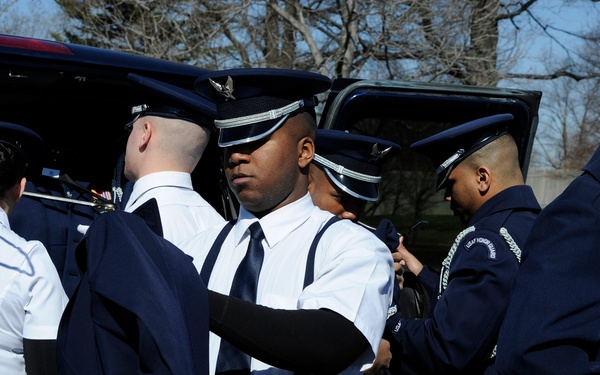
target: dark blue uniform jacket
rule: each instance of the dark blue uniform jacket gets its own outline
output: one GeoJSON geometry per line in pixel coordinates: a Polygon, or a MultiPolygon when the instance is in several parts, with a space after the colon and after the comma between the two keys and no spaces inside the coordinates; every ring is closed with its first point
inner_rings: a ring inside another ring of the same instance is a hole
{"type": "MultiPolygon", "coordinates": [[[[94,207],[43,198],[32,197],[24,195],[16,206],[11,219],[11,229],[27,240],[38,240],[44,244],[56,268],[67,296],[71,296],[79,281],[79,273],[75,259],[75,250],[83,235],[78,229],[78,225],[88,225],[105,210],[100,207],[94,207]]],[[[89,195],[71,185],[49,177],[42,177],[38,182],[27,181],[25,191],[87,202],[91,202],[89,195]]],[[[124,188],[124,198],[128,198],[133,184],[128,182],[124,188]]],[[[91,189],[88,182],[75,181],[82,189],[91,189]]],[[[117,209],[124,208],[125,204],[118,201],[114,203],[117,209]]]]}
{"type": "Polygon", "coordinates": [[[521,250],[535,218],[541,209],[530,186],[522,185],[509,188],[487,201],[473,216],[467,226],[475,229],[465,234],[466,230],[457,236],[447,278],[447,287],[438,299],[436,290],[431,297],[437,300],[429,318],[421,319],[388,319],[385,337],[392,343],[392,353],[400,367],[399,372],[404,374],[461,373],[482,373],[495,346],[499,329],[506,310],[510,289],[519,267],[517,256],[511,250],[507,241],[499,232],[504,227],[521,250]]]}
{"type": "MultiPolygon", "coordinates": [[[[56,267],[66,293],[70,297],[79,281],[79,277],[75,259],[75,248],[83,236],[77,229],[78,224],[88,225],[102,212],[97,208],[52,200],[23,196],[16,206],[11,219],[11,228],[17,233],[28,240],[40,240],[45,246],[53,262],[56,267]]],[[[26,191],[62,197],[66,197],[77,200],[89,200],[82,196],[81,192],[59,181],[53,181],[49,179],[44,185],[27,182],[26,191]]],[[[87,184],[81,183],[86,188],[87,184]]]]}
{"type": "Polygon", "coordinates": [[[204,375],[208,373],[208,347],[209,323],[207,291],[190,257],[166,240],[154,233],[141,218],[134,214],[120,211],[103,213],[91,225],[76,251],[77,263],[81,272],[81,281],[70,300],[60,323],[57,344],[57,356],[60,373],[77,375],[114,374],[130,375],[135,374],[199,374],[204,375]]]}
{"type": "Polygon", "coordinates": [[[583,170],[583,174],[575,179],[566,190],[544,209],[536,221],[525,247],[528,251],[528,257],[524,260],[516,280],[510,303],[498,342],[497,369],[500,374],[600,374],[600,147],[583,170]]]}

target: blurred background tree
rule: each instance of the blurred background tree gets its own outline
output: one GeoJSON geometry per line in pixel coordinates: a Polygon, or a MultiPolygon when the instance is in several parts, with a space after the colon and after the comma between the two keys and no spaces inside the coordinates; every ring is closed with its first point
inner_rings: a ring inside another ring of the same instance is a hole
{"type": "Polygon", "coordinates": [[[454,0],[368,0],[364,1],[304,0],[228,0],[224,1],[148,0],[55,0],[70,21],[64,29],[65,41],[153,56],[214,69],[237,67],[276,67],[318,71],[331,77],[356,78],[403,79],[496,87],[500,80],[509,78],[548,79],[564,76],[583,78],[593,77],[574,58],[548,72],[540,74],[523,74],[512,70],[522,57],[530,43],[528,32],[533,23],[543,30],[553,27],[537,16],[532,9],[540,0],[531,0],[527,2],[454,0]]]}

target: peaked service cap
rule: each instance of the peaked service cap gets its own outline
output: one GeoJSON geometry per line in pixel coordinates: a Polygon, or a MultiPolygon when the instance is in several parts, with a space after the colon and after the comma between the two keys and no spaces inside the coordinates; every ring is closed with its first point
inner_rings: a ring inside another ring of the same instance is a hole
{"type": "Polygon", "coordinates": [[[318,103],[316,95],[326,92],[330,87],[332,82],[329,78],[320,74],[304,71],[285,69],[257,68],[245,68],[209,72],[197,78],[195,85],[196,92],[217,104],[217,119],[214,124],[220,130],[218,143],[220,147],[226,147],[256,141],[274,132],[285,122],[291,113],[302,111],[308,111],[314,114],[314,108],[318,103]]]}
{"type": "Polygon", "coordinates": [[[323,168],[328,177],[339,189],[356,198],[373,202],[378,200],[379,196],[378,186],[381,180],[381,168],[386,161],[401,150],[401,146],[393,142],[373,137],[345,132],[341,130],[318,129],[315,143],[316,148],[313,163],[323,168]]]}
{"type": "Polygon", "coordinates": [[[425,155],[429,157],[437,167],[436,172],[438,176],[437,187],[438,191],[446,187],[449,175],[455,166],[459,164],[470,155],[505,134],[510,133],[510,126],[514,124],[514,115],[507,113],[505,114],[499,114],[477,119],[451,128],[411,144],[410,149],[414,151],[425,155]]]}
{"type": "Polygon", "coordinates": [[[12,148],[22,155],[28,166],[26,173],[26,176],[36,175],[40,171],[31,169],[38,168],[41,170],[42,159],[45,151],[45,143],[42,137],[34,131],[26,127],[12,123],[6,122],[0,122],[0,143],[12,148]]]}
{"type": "Polygon", "coordinates": [[[146,103],[133,106],[131,112],[134,117],[133,121],[128,124],[129,127],[140,116],[150,115],[160,117],[185,120],[199,125],[215,131],[214,122],[216,115],[216,107],[214,103],[201,96],[197,95],[193,91],[161,81],[133,73],[129,73],[127,77],[139,87],[140,91],[145,98],[146,103]]]}

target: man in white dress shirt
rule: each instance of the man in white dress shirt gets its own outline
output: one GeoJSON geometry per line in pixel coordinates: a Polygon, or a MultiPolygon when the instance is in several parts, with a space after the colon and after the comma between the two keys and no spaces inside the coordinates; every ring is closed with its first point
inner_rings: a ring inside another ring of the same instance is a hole
{"type": "Polygon", "coordinates": [[[21,375],[49,375],[57,373],[55,351],[58,326],[64,309],[68,301],[56,269],[44,245],[38,241],[27,241],[11,230],[9,220],[17,203],[21,197],[26,184],[25,171],[32,168],[34,156],[43,148],[43,141],[39,135],[27,128],[15,124],[0,122],[0,374],[21,375]]]}
{"type": "Polygon", "coordinates": [[[234,69],[207,73],[196,80],[196,91],[217,103],[218,116],[215,125],[220,129],[219,146],[224,148],[225,172],[229,186],[242,206],[235,224],[213,227],[191,239],[181,248],[191,256],[209,290],[210,322],[210,374],[224,374],[359,373],[372,365],[382,336],[394,280],[392,257],[386,245],[366,229],[347,220],[342,220],[314,205],[308,192],[308,172],[314,153],[316,95],[326,92],[332,84],[328,77],[313,73],[281,69],[234,69]],[[232,297],[235,273],[246,254],[250,240],[247,229],[260,223],[264,237],[261,242],[264,252],[254,298],[232,297]],[[233,356],[219,352],[230,345],[242,350],[247,358],[236,363],[233,356]],[[323,228],[322,237],[314,241],[323,228]]]}
{"type": "Polygon", "coordinates": [[[191,174],[200,160],[214,129],[213,120],[216,114],[214,104],[190,91],[159,81],[134,74],[129,74],[129,78],[138,85],[148,99],[147,103],[134,106],[131,113],[136,117],[125,127],[131,131],[126,148],[124,174],[129,181],[134,182],[133,189],[125,207],[125,211],[132,212],[150,199],[156,198],[159,209],[163,237],[176,245],[180,245],[183,241],[207,228],[224,222],[223,218],[192,186],[191,174]]]}

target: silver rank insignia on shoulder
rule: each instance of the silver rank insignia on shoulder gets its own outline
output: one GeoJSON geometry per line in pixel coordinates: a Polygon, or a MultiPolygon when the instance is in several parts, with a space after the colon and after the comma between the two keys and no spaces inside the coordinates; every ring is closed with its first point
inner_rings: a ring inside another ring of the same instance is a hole
{"type": "Polygon", "coordinates": [[[388,147],[387,149],[380,151],[379,150],[378,145],[376,142],[373,146],[371,153],[371,157],[369,161],[376,161],[378,160],[387,154],[392,148],[393,147],[388,147]]]}
{"type": "Polygon", "coordinates": [[[115,199],[114,201],[115,203],[120,202],[122,201],[123,193],[123,191],[121,187],[112,187],[112,190],[114,194],[115,199]]]}
{"type": "Polygon", "coordinates": [[[225,96],[226,100],[233,99],[233,100],[237,99],[233,96],[233,81],[232,79],[229,75],[225,84],[221,84],[209,78],[209,81],[214,88],[222,95],[225,96]]]}

